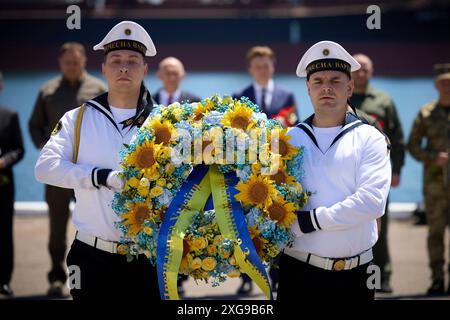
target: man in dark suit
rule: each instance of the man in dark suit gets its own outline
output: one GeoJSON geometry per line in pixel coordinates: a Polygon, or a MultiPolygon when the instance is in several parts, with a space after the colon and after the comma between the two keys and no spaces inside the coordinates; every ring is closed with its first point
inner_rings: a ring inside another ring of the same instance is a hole
{"type": "Polygon", "coordinates": [[[233,95],[234,98],[239,98],[242,96],[246,96],[253,102],[259,105],[263,112],[267,114],[268,118],[275,118],[281,120],[284,126],[292,126],[298,123],[299,116],[297,110],[293,93],[282,88],[274,83],[273,76],[275,69],[275,55],[271,48],[264,46],[256,46],[249,50],[246,57],[249,73],[253,79],[253,83],[243,90],[233,95]]]}
{"type": "Polygon", "coordinates": [[[176,102],[182,103],[191,102],[198,102],[201,100],[198,96],[180,89],[180,84],[186,75],[184,67],[181,61],[174,57],[167,57],[160,62],[157,74],[158,79],[162,81],[163,87],[158,90],[153,96],[154,99],[157,104],[166,105],[176,102]]]}
{"type": "MultiPolygon", "coordinates": [[[[21,132],[17,113],[5,108],[0,107],[0,295],[11,296],[13,293],[9,285],[13,269],[13,222],[14,200],[14,183],[12,167],[22,159],[24,154],[24,150],[21,132]]],[[[3,85],[2,75],[0,72],[0,92],[2,91],[3,85]]]]}

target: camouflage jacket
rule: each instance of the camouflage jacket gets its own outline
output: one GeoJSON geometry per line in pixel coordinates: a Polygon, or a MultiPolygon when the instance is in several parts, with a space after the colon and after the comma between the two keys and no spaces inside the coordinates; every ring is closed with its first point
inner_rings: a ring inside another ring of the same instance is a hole
{"type": "Polygon", "coordinates": [[[439,106],[436,102],[432,102],[422,107],[415,120],[412,127],[408,143],[408,148],[411,154],[415,159],[424,163],[424,175],[426,184],[433,181],[444,181],[444,173],[449,170],[432,164],[439,152],[450,152],[450,112],[444,108],[439,106]],[[422,143],[425,137],[427,143],[422,147],[422,143]]]}
{"type": "Polygon", "coordinates": [[[389,139],[392,147],[391,153],[392,167],[393,173],[400,174],[401,169],[404,164],[405,150],[404,137],[402,127],[400,123],[395,105],[391,98],[385,93],[368,86],[365,94],[354,94],[350,100],[357,110],[360,110],[368,114],[375,119],[381,129],[389,139]]]}

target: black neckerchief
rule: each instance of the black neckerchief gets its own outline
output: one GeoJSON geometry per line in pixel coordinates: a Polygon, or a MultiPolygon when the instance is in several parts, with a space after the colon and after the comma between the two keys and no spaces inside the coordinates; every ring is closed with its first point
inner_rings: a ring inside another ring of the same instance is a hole
{"type": "Polygon", "coordinates": [[[313,122],[314,114],[312,115],[304,121],[297,125],[301,129],[305,132],[312,141],[320,151],[324,154],[342,137],[347,133],[351,131],[355,128],[359,126],[364,124],[361,119],[351,112],[347,112],[344,121],[340,130],[327,150],[324,152],[320,149],[315,136],[313,128],[313,122]]]}
{"type": "MultiPolygon", "coordinates": [[[[127,127],[133,128],[135,126],[139,128],[144,122],[147,117],[150,113],[153,107],[154,101],[150,93],[144,85],[141,85],[141,88],[139,98],[136,109],[136,114],[132,117],[121,122],[122,126],[122,130],[127,127]]],[[[106,92],[86,102],[86,104],[92,107],[97,110],[105,116],[114,126],[121,135],[122,133],[114,119],[114,117],[112,113],[107,99],[108,93],[106,92]]]]}

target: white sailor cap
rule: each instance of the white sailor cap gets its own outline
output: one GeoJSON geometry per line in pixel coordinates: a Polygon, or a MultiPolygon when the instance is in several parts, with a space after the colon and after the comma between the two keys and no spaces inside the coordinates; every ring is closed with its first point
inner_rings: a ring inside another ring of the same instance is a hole
{"type": "Polygon", "coordinates": [[[351,78],[351,72],[358,70],[361,66],[342,46],[335,42],[331,41],[320,41],[307,50],[301,59],[297,67],[296,73],[298,77],[307,77],[308,79],[311,74],[318,71],[331,70],[341,71],[345,73],[351,78]]]}
{"type": "Polygon", "coordinates": [[[122,21],[113,27],[104,38],[102,41],[93,47],[94,50],[104,50],[105,55],[109,52],[116,50],[131,50],[139,52],[145,56],[156,56],[156,49],[151,38],[145,29],[140,25],[131,21],[122,21]]]}

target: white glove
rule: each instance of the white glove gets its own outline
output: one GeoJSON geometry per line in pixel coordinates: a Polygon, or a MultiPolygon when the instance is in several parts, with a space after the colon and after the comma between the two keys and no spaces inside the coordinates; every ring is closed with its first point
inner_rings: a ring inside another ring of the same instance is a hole
{"type": "Polygon", "coordinates": [[[108,175],[106,183],[107,187],[111,188],[112,189],[117,192],[121,192],[124,188],[125,184],[125,181],[118,175],[122,173],[119,171],[111,171],[108,175]]]}

